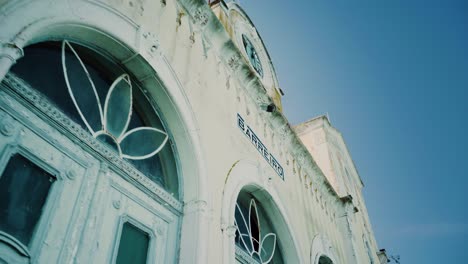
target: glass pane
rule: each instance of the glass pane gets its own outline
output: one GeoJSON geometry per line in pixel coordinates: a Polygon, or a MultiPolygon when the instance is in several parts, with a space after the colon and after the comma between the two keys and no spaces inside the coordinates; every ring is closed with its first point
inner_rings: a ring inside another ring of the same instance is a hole
{"type": "Polygon", "coordinates": [[[92,130],[96,132],[102,129],[101,114],[101,107],[99,104],[100,100],[96,88],[94,86],[94,81],[91,76],[96,75],[91,67],[86,67],[80,60],[79,55],[72,52],[71,45],[65,45],[66,52],[64,57],[65,59],[63,66],[66,67],[66,71],[63,73],[69,82],[69,87],[72,94],[67,95],[70,97],[73,96],[78,108],[81,112],[84,118],[80,117],[81,121],[86,121],[92,130]]]}
{"type": "Polygon", "coordinates": [[[108,97],[105,104],[105,119],[106,128],[115,138],[119,138],[123,134],[127,128],[131,113],[132,109],[132,91],[130,79],[126,76],[118,79],[114,82],[113,86],[109,92],[108,97]]]}
{"type": "Polygon", "coordinates": [[[137,169],[143,173],[154,182],[158,184],[163,187],[167,186],[164,178],[163,175],[163,169],[161,163],[160,157],[159,155],[155,155],[155,156],[142,160],[130,160],[130,161],[135,167],[137,169]]]}
{"type": "Polygon", "coordinates": [[[250,238],[248,234],[249,234],[249,227],[248,227],[250,219],[249,218],[249,212],[244,203],[240,203],[239,200],[237,204],[239,207],[236,206],[235,215],[235,219],[238,229],[237,231],[236,229],[236,236],[235,240],[238,245],[242,248],[247,250],[248,252],[252,252],[253,250],[250,238]],[[243,237],[240,237],[242,233],[243,237]]]}
{"type": "Polygon", "coordinates": [[[149,235],[145,232],[136,227],[130,223],[126,222],[123,226],[119,246],[116,264],[128,264],[130,263],[135,264],[145,264],[146,262],[149,243],[149,235]]]}
{"type": "MultiPolygon", "coordinates": [[[[48,43],[48,45],[38,45],[25,48],[25,56],[12,66],[11,71],[26,81],[35,89],[45,95],[71,118],[78,123],[84,128],[86,128],[72,100],[67,88],[62,67],[61,54],[61,50],[57,43],[48,43]]],[[[100,130],[102,126],[100,118],[98,106],[87,76],[83,73],[83,69],[74,55],[67,49],[66,58],[71,86],[77,89],[75,96],[83,113],[91,127],[96,130],[100,130]]],[[[87,63],[87,56],[81,56],[92,79],[96,87],[102,106],[108,89],[112,82],[105,75],[101,73],[94,67],[87,63]]],[[[77,48],[77,52],[80,54],[84,53],[84,50],[77,48]]]]}
{"type": "Polygon", "coordinates": [[[129,131],[126,135],[121,142],[121,148],[124,155],[126,155],[137,158],[139,157],[143,157],[147,155],[154,155],[159,149],[163,147],[167,140],[167,134],[159,130],[153,128],[145,127],[143,128],[138,128],[137,130],[129,131]]]}
{"type": "Polygon", "coordinates": [[[319,264],[333,264],[333,263],[329,258],[325,256],[321,256],[319,260],[319,264]]]}
{"type": "Polygon", "coordinates": [[[280,248],[279,238],[277,237],[272,224],[261,204],[249,193],[241,192],[238,197],[235,212],[235,222],[237,226],[235,241],[238,247],[242,249],[254,259],[260,263],[276,263],[274,264],[284,263],[282,259],[282,254],[280,248]]]}
{"type": "Polygon", "coordinates": [[[262,77],[263,77],[263,71],[259,56],[254,47],[248,38],[244,35],[242,35],[242,38],[245,50],[248,58],[252,66],[258,74],[262,77]]]}
{"type": "Polygon", "coordinates": [[[0,179],[0,230],[5,232],[13,236],[25,245],[29,244],[36,225],[40,217],[51,186],[55,178],[19,154],[15,154],[9,161],[0,179]]]}
{"type": "MultiPolygon", "coordinates": [[[[164,178],[162,162],[161,161],[161,154],[168,152],[171,154],[165,156],[167,162],[172,156],[172,150],[170,150],[170,144],[166,144],[161,152],[149,158],[142,160],[126,160],[131,162],[134,166],[148,177],[153,181],[164,187],[168,187],[164,178]]],[[[137,110],[141,109],[134,108],[128,130],[133,128],[146,126],[160,128],[163,126],[159,123],[159,119],[154,116],[151,116],[147,113],[151,113],[151,109],[143,109],[146,115],[137,110]],[[148,117],[151,120],[146,120],[142,117],[148,117]]],[[[169,174],[170,177],[175,175],[169,174]]],[[[170,165],[174,166],[174,162],[170,165]]],[[[141,97],[139,101],[143,100],[141,97]]],[[[172,178],[178,178],[176,176],[172,178]]]]}

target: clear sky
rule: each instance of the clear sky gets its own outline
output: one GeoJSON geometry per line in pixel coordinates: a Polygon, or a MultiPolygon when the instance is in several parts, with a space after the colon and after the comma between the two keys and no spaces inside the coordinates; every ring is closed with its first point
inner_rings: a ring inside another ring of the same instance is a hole
{"type": "Polygon", "coordinates": [[[468,147],[468,0],[456,1],[358,0],[308,0],[298,1],[260,0],[240,0],[241,4],[259,30],[275,66],[281,87],[285,93],[283,99],[284,111],[291,124],[297,124],[320,114],[328,113],[333,125],[342,132],[365,185],[364,194],[379,247],[386,248],[389,254],[400,255],[402,263],[468,263],[468,206],[465,201],[468,197],[467,151],[468,147]]]}

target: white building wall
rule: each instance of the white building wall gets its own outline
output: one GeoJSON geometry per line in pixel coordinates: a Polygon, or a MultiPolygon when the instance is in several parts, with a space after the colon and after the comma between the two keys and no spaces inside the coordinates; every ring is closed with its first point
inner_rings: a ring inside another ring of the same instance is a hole
{"type": "MultiPolygon", "coordinates": [[[[58,231],[50,233],[44,243],[52,243],[57,251],[42,251],[38,263],[93,262],[105,263],[112,259],[118,211],[125,210],[154,228],[156,236],[161,231],[170,240],[175,240],[180,249],[170,247],[156,255],[177,255],[176,259],[167,261],[186,263],[234,263],[234,233],[233,210],[237,195],[244,186],[257,186],[259,197],[277,207],[269,212],[282,241],[289,241],[282,245],[286,263],[316,263],[321,254],[326,254],[336,263],[365,263],[366,250],[360,241],[364,230],[363,223],[368,223],[367,215],[363,218],[356,217],[349,202],[343,201],[332,186],[338,185],[324,176],[332,167],[321,170],[280,112],[267,113],[262,107],[271,100],[222,25],[206,4],[200,0],[123,1],[103,0],[54,1],[50,0],[18,1],[3,2],[0,6],[1,22],[0,39],[2,43],[0,58],[0,80],[4,76],[15,59],[21,59],[20,50],[28,45],[51,39],[70,39],[107,50],[138,76],[155,98],[166,117],[179,153],[182,204],[181,218],[148,195],[144,184],[136,189],[118,174],[97,169],[98,165],[91,166],[94,176],[78,180],[91,184],[99,178],[99,183],[79,195],[83,205],[90,209],[76,209],[79,216],[75,223],[60,223],[74,239],[63,241],[69,238],[58,231]],[[281,179],[238,127],[237,114],[248,124],[284,168],[285,180],[281,179]],[[153,207],[155,212],[165,212],[166,222],[174,222],[159,230],[148,215],[153,207]],[[143,62],[151,66],[165,85],[166,90],[150,90],[155,81],[150,70],[146,71],[143,62]],[[96,236],[103,240],[99,243],[87,241],[95,241],[96,236]],[[114,228],[108,227],[108,223],[113,223],[114,228]],[[107,175],[103,180],[99,174],[107,175]],[[126,190],[113,192],[120,188],[126,190]]],[[[370,237],[372,253],[376,257],[377,248],[370,227],[366,231],[370,237]]],[[[95,158],[91,158],[90,164],[100,164],[95,158]]],[[[24,126],[23,121],[17,120],[19,126],[24,126]]],[[[2,108],[6,115],[14,115],[7,111],[2,108]]]]}

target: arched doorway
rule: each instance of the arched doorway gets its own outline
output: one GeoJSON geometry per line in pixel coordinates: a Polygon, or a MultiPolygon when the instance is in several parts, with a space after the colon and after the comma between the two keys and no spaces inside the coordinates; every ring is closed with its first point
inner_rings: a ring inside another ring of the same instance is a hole
{"type": "MultiPolygon", "coordinates": [[[[20,7],[4,17],[5,27],[2,36],[11,31],[7,38],[21,48],[50,41],[61,41],[66,39],[84,47],[79,53],[87,48],[113,59],[135,78],[136,82],[141,82],[142,94],[151,96],[150,103],[157,106],[156,112],[164,117],[161,123],[172,137],[170,146],[173,148],[176,177],[158,177],[165,174],[164,161],[153,163],[160,167],[149,171],[160,171],[150,177],[134,166],[120,162],[117,155],[103,156],[89,162],[87,153],[85,160],[78,158],[84,152],[92,150],[101,143],[91,140],[92,146],[85,142],[84,147],[74,144],[80,140],[79,135],[89,139],[89,135],[80,130],[75,134],[57,127],[70,124],[59,113],[57,105],[48,104],[34,93],[35,88],[22,81],[14,82],[11,73],[2,82],[26,92],[20,96],[27,101],[28,107],[14,108],[21,117],[10,115],[13,111],[0,113],[3,120],[22,127],[27,123],[26,135],[35,134],[44,138],[35,140],[36,145],[31,156],[28,149],[23,151],[22,146],[11,147],[15,142],[2,143],[1,171],[5,168],[6,157],[18,150],[25,156],[35,158],[34,163],[69,187],[67,181],[74,181],[77,187],[74,192],[60,188],[61,192],[53,192],[53,200],[58,200],[65,192],[71,206],[60,206],[69,210],[63,220],[72,219],[66,224],[55,225],[52,220],[50,225],[53,231],[60,226],[60,232],[51,232],[54,238],[49,241],[67,241],[66,245],[56,245],[55,250],[50,252],[50,259],[58,258],[58,262],[68,262],[84,252],[90,252],[81,256],[92,258],[94,254],[101,254],[93,249],[98,243],[100,248],[113,248],[116,255],[119,247],[111,244],[122,236],[123,230],[139,229],[149,236],[165,237],[164,244],[173,245],[169,251],[156,253],[160,256],[170,257],[178,254],[179,243],[194,244],[203,244],[191,233],[181,233],[188,235],[180,241],[181,226],[185,226],[185,219],[189,219],[190,226],[186,229],[202,229],[203,221],[194,222],[193,219],[201,219],[199,211],[181,219],[183,202],[198,201],[193,204],[208,204],[207,193],[204,191],[203,156],[200,151],[197,136],[187,131],[195,131],[196,123],[176,76],[158,52],[151,57],[145,52],[145,45],[153,45],[147,41],[142,44],[136,36],[145,33],[113,10],[94,6],[89,0],[74,4],[82,11],[90,10],[100,19],[99,24],[95,21],[84,21],[70,14],[68,8],[50,17],[35,17],[34,4],[17,5],[20,7]],[[109,233],[115,234],[122,232],[105,243],[95,239],[94,231],[85,229],[86,217],[94,219],[91,225],[95,231],[104,222],[97,211],[88,209],[83,204],[92,201],[93,207],[99,202],[108,203],[105,209],[114,210],[122,217],[109,233]],[[161,221],[135,219],[130,215],[139,213],[124,214],[131,203],[135,211],[140,205],[150,211],[164,210],[161,221]],[[38,126],[37,118],[28,111],[36,107],[42,111],[43,117],[52,118],[38,126]],[[60,149],[50,156],[53,161],[42,162],[40,148],[51,153],[49,147],[60,149]],[[18,13],[27,13],[32,15],[26,19],[38,22],[23,24],[17,22],[18,13]],[[114,194],[99,187],[105,182],[120,193],[114,194]],[[110,181],[106,178],[97,175],[124,174],[129,178],[113,177],[110,181]],[[93,242],[79,244],[81,233],[85,238],[81,240],[93,242]],[[93,196],[92,188],[100,190],[93,196]],[[125,192],[125,186],[130,186],[131,191],[125,192]],[[148,89],[148,87],[163,87],[163,89],[148,89]],[[67,147],[62,148],[62,143],[66,141],[67,147]],[[60,233],[67,239],[59,239],[60,233]],[[186,185],[184,179],[190,179],[186,185]],[[140,193],[135,196],[128,193],[140,193]],[[62,158],[62,155],[72,158],[62,158]]],[[[205,262],[203,249],[189,252],[185,257],[205,262]]],[[[47,206],[45,222],[50,222],[56,203],[47,206]]],[[[35,255],[42,250],[38,248],[30,252],[22,255],[35,255]]],[[[10,139],[15,138],[17,131],[8,132],[10,139]]],[[[18,102],[8,97],[8,102],[18,102]]],[[[110,259],[106,256],[102,261],[106,262],[110,259]]],[[[3,101],[2,107],[9,105],[3,101]]],[[[180,255],[186,254],[181,250],[180,255]]]]}
{"type": "Polygon", "coordinates": [[[64,40],[60,42],[42,42],[25,48],[25,56],[14,65],[2,84],[5,93],[2,97],[11,102],[1,110],[4,117],[17,120],[27,138],[0,145],[2,150],[0,179],[3,187],[22,192],[2,192],[0,235],[2,243],[15,250],[2,250],[2,254],[16,262],[21,262],[27,259],[40,263],[42,258],[62,260],[69,258],[67,248],[76,247],[78,259],[85,260],[123,262],[128,259],[138,259],[141,263],[152,262],[157,259],[171,261],[175,259],[179,242],[181,206],[174,144],[167,144],[171,139],[171,134],[165,127],[165,122],[135,77],[103,53],[80,44],[64,40]],[[69,232],[82,234],[82,239],[96,241],[102,250],[95,252],[93,244],[79,243],[78,236],[71,238],[69,232]],[[41,244],[42,240],[55,241],[67,241],[66,245],[57,245],[58,253],[41,244]],[[84,226],[91,218],[98,222],[92,226],[84,226]],[[23,231],[26,224],[29,230],[26,235],[23,231]],[[57,232],[61,228],[66,228],[67,232],[57,232]],[[136,239],[142,243],[128,243],[136,239]],[[43,180],[33,175],[44,175],[43,180]],[[40,158],[49,155],[50,160],[40,158]],[[34,200],[40,201],[31,205],[34,200]]]}

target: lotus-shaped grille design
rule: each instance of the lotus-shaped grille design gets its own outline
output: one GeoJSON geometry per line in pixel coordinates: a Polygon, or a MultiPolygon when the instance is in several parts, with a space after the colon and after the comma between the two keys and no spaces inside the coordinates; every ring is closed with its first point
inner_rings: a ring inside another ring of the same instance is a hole
{"type": "Polygon", "coordinates": [[[244,247],[247,251],[251,257],[260,260],[261,264],[267,264],[272,260],[276,246],[276,233],[268,233],[262,238],[261,230],[260,225],[256,203],[254,199],[251,199],[248,214],[248,218],[245,217],[238,203],[236,205],[236,213],[240,214],[242,221],[241,219],[240,224],[236,218],[235,221],[235,225],[239,234],[240,240],[244,247]],[[256,224],[256,227],[258,231],[258,238],[253,232],[253,228],[252,224],[256,224]],[[272,250],[267,250],[263,247],[268,243],[272,250]],[[244,232],[241,230],[246,230],[244,232]]]}
{"type": "Polygon", "coordinates": [[[94,138],[98,138],[115,146],[121,158],[137,160],[145,159],[157,154],[164,147],[168,140],[167,133],[159,129],[151,127],[138,127],[127,131],[130,123],[132,112],[132,85],[129,75],[123,74],[116,79],[109,88],[105,100],[104,107],[102,107],[100,99],[94,83],[85,65],[75,50],[67,40],[62,42],[62,66],[66,84],[72,100],[80,116],[86,127],[94,138]],[[95,98],[95,104],[88,102],[89,98],[95,98]],[[67,49],[73,56],[66,56],[67,49]],[[99,121],[93,123],[90,120],[96,120],[97,114],[99,121]],[[76,60],[74,64],[66,60],[76,60]],[[73,69],[68,72],[67,65],[73,69]],[[101,123],[96,126],[94,123],[101,123]],[[86,103],[83,98],[87,98],[86,103]]]}

